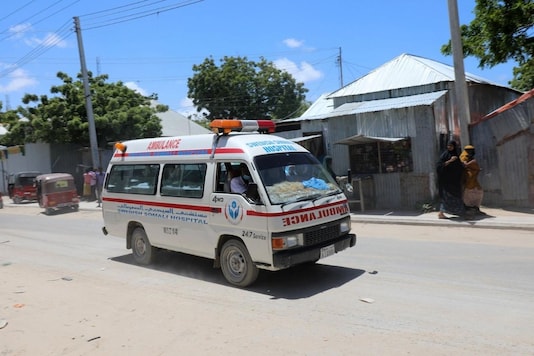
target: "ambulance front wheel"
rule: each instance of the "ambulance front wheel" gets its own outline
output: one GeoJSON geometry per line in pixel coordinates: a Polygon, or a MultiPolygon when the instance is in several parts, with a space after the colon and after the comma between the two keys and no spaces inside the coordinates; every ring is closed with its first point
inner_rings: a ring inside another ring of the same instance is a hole
{"type": "Polygon", "coordinates": [[[241,287],[245,287],[253,283],[257,279],[259,272],[258,268],[254,264],[244,244],[240,241],[234,239],[226,242],[222,247],[220,256],[221,268],[224,276],[229,283],[241,287]]]}
{"type": "Polygon", "coordinates": [[[131,237],[131,241],[132,251],[134,259],[138,264],[147,265],[151,263],[154,255],[154,247],[151,245],[144,229],[138,226],[133,232],[131,237]]]}

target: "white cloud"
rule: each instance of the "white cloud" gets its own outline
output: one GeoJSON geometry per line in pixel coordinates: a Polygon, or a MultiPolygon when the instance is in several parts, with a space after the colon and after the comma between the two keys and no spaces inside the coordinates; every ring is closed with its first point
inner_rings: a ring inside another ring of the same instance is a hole
{"type": "Polygon", "coordinates": [[[28,75],[28,73],[24,70],[19,68],[10,73],[7,78],[8,78],[7,84],[4,85],[0,84],[0,93],[7,93],[24,90],[26,88],[35,86],[38,83],[35,79],[28,75]]]}
{"type": "Polygon", "coordinates": [[[304,42],[305,41],[301,41],[293,38],[289,38],[282,41],[287,46],[291,48],[298,48],[303,46],[304,42]]]}
{"type": "Polygon", "coordinates": [[[28,38],[24,40],[26,44],[33,47],[36,46],[40,45],[46,47],[58,47],[63,48],[67,47],[67,42],[63,40],[57,35],[53,33],[48,33],[45,37],[41,38],[34,37],[30,38],[28,38]]]}
{"type": "Polygon", "coordinates": [[[17,39],[22,37],[24,34],[25,33],[29,31],[32,27],[29,23],[24,23],[26,24],[20,24],[13,26],[9,28],[9,33],[11,33],[13,38],[17,39]]]}
{"type": "Polygon", "coordinates": [[[125,82],[124,85],[130,89],[131,89],[144,96],[148,96],[147,91],[142,88],[135,82],[125,82]]]}
{"type": "Polygon", "coordinates": [[[198,112],[191,99],[187,97],[184,97],[180,102],[180,107],[177,111],[181,114],[187,117],[192,117],[193,119],[202,117],[204,115],[202,114],[206,114],[210,113],[207,110],[203,109],[199,112],[198,112]]]}
{"type": "Polygon", "coordinates": [[[310,64],[306,62],[301,62],[300,66],[294,62],[286,58],[280,58],[282,59],[275,60],[274,64],[278,69],[286,71],[294,77],[297,82],[307,83],[312,81],[317,80],[323,77],[323,73],[316,69],[310,64]]]}

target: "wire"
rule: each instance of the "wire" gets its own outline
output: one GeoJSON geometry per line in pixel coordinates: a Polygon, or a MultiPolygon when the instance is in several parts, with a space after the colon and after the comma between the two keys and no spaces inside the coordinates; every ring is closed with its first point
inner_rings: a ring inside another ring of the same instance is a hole
{"type": "MultiPolygon", "coordinates": [[[[7,76],[18,68],[34,60],[69,36],[73,34],[73,29],[66,27],[70,20],[56,31],[56,36],[49,37],[42,43],[4,70],[0,71],[0,78],[7,76]]],[[[190,0],[163,7],[153,8],[148,10],[127,15],[113,18],[100,25],[84,29],[87,30],[106,26],[110,26],[118,23],[135,20],[139,18],[161,13],[203,1],[204,0],[190,0]]],[[[117,12],[117,9],[129,8],[129,11],[149,6],[166,1],[164,0],[153,1],[148,4],[141,6],[136,5],[148,1],[145,0],[87,15],[88,16],[99,14],[103,14],[111,11],[110,15],[124,13],[124,10],[117,12]]],[[[25,19],[22,23],[26,22],[52,8],[64,0],[59,0],[54,3],[43,10],[25,19]]],[[[39,23],[62,11],[66,8],[71,6],[79,0],[73,2],[38,21],[39,23]]],[[[13,33],[0,39],[1,41],[16,35],[16,33],[13,33]]],[[[10,29],[0,32],[0,34],[7,33],[10,29]]]]}
{"type": "Polygon", "coordinates": [[[1,18],[0,17],[0,21],[2,21],[6,19],[12,15],[13,15],[23,9],[29,5],[36,0],[32,0],[23,5],[10,13],[1,18]]]}
{"type": "MultiPolygon", "coordinates": [[[[144,11],[134,13],[116,17],[108,20],[94,23],[84,23],[84,30],[90,30],[114,25],[125,22],[127,22],[165,12],[197,3],[204,1],[202,0],[190,0],[179,3],[162,7],[149,9],[144,11]]],[[[151,6],[153,4],[149,4],[141,7],[151,6]]],[[[165,1],[166,0],[161,0],[157,2],[165,1]]],[[[118,14],[126,12],[122,11],[118,14]]],[[[140,7],[136,7],[135,9],[140,8],[140,7]]]]}
{"type": "Polygon", "coordinates": [[[0,78],[4,77],[13,72],[24,65],[32,61],[74,33],[70,25],[70,20],[65,23],[54,33],[58,34],[55,36],[49,37],[43,42],[37,46],[21,58],[4,70],[0,71],[0,78]]]}
{"type": "MultiPolygon", "coordinates": [[[[37,21],[32,23],[32,26],[36,25],[48,19],[62,11],[72,6],[76,3],[80,1],[81,0],[75,0],[74,2],[67,5],[63,7],[49,15],[37,21]]],[[[18,25],[23,25],[33,18],[44,13],[46,11],[50,9],[57,4],[63,1],[64,0],[60,0],[48,7],[43,10],[42,10],[22,21],[17,24],[18,25]]],[[[13,32],[6,37],[0,38],[0,41],[2,41],[10,38],[17,35],[19,33],[10,31],[15,26],[11,26],[11,27],[4,31],[0,32],[0,34],[3,34],[7,32],[13,32]]]]}

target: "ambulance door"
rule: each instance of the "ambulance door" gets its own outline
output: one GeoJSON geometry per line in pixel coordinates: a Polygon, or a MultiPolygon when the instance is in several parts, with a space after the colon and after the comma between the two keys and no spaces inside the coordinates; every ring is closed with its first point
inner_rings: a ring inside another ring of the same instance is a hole
{"type": "Polygon", "coordinates": [[[163,168],[160,194],[162,200],[167,207],[164,211],[164,219],[162,224],[163,234],[163,247],[206,257],[212,257],[213,253],[212,242],[213,238],[210,234],[209,222],[210,210],[208,201],[211,191],[207,165],[205,162],[182,162],[165,164],[163,168]]]}
{"type": "Polygon", "coordinates": [[[215,185],[210,201],[211,205],[210,226],[214,234],[220,237],[225,236],[231,236],[242,241],[247,248],[254,262],[271,263],[270,235],[268,229],[268,216],[266,206],[259,200],[248,199],[245,194],[234,193],[230,191],[230,179],[236,175],[231,172],[239,167],[243,162],[217,162],[215,185]]]}

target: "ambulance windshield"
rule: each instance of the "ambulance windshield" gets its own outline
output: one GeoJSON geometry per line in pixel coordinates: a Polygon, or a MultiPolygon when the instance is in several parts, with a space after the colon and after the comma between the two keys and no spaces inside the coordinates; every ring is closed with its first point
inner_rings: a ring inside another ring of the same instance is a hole
{"type": "Polygon", "coordinates": [[[299,152],[297,153],[283,153],[255,157],[255,164],[258,170],[262,182],[266,189],[271,204],[285,204],[300,201],[311,200],[341,192],[335,180],[321,164],[311,153],[299,152]]]}

